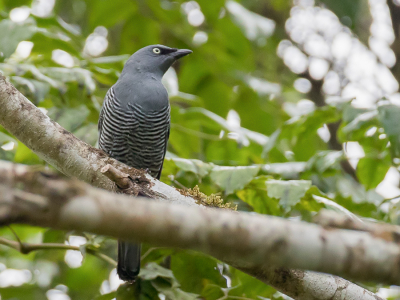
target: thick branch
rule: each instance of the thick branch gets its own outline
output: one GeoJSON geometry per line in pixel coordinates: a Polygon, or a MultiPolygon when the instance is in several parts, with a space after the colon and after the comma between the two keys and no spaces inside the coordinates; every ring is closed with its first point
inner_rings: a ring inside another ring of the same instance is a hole
{"type": "Polygon", "coordinates": [[[99,170],[109,164],[129,175],[132,179],[140,184],[135,186],[138,190],[132,192],[135,194],[147,195],[153,198],[162,197],[167,190],[170,197],[165,200],[192,205],[196,205],[196,201],[189,197],[185,197],[177,191],[173,191],[170,187],[147,174],[144,170],[137,170],[129,167],[107,156],[104,152],[89,145],[78,139],[44,114],[19,92],[11,83],[7,82],[5,77],[0,74],[0,124],[44,160],[68,176],[77,178],[94,186],[110,190],[116,190],[116,185],[106,176],[99,170]]]}
{"type": "Polygon", "coordinates": [[[319,300],[324,299],[334,300],[351,299],[376,300],[384,300],[373,293],[359,286],[339,277],[326,274],[299,270],[292,270],[284,268],[269,268],[264,267],[247,269],[242,267],[236,267],[240,270],[246,273],[255,274],[258,279],[268,284],[273,286],[284,294],[289,295],[295,299],[319,300]],[[267,283],[264,278],[269,278],[267,283]]]}
{"type": "Polygon", "coordinates": [[[7,224],[16,222],[67,230],[87,231],[104,235],[150,243],[154,245],[197,250],[214,256],[246,270],[257,270],[263,274],[265,268],[269,269],[272,265],[292,268],[307,269],[341,275],[356,279],[392,284],[400,284],[400,267],[397,263],[400,258],[400,250],[397,244],[373,237],[369,233],[346,230],[326,230],[318,225],[253,214],[217,209],[184,206],[163,202],[131,197],[94,188],[77,180],[65,180],[57,179],[52,176],[41,176],[35,171],[25,172],[22,166],[17,166],[4,162],[0,166],[0,186],[3,190],[0,194],[0,223],[7,224]],[[18,188],[23,186],[23,194],[18,188]],[[39,196],[41,201],[36,201],[39,196]]]}
{"type": "MultiPolygon", "coordinates": [[[[51,120],[46,116],[12,86],[4,77],[0,77],[0,124],[45,160],[69,176],[78,178],[95,186],[110,190],[115,190],[115,184],[100,172],[101,168],[109,164],[126,173],[132,178],[148,179],[149,184],[141,184],[142,194],[154,193],[157,199],[191,206],[197,205],[193,198],[183,196],[173,188],[166,185],[141,172],[139,177],[132,169],[108,157],[102,152],[77,139],[73,135],[51,120]]],[[[325,280],[323,275],[310,272],[303,272],[291,271],[291,281],[286,284],[283,280],[275,281],[277,277],[284,278],[286,273],[280,269],[275,269],[271,274],[270,267],[262,268],[258,265],[252,269],[235,261],[235,267],[240,267],[249,274],[297,299],[312,300],[321,298],[314,296],[318,290],[326,290],[328,298],[336,299],[343,298],[347,292],[347,288],[332,285],[330,281],[325,280]],[[307,278],[315,278],[320,276],[321,280],[309,282],[307,278]]],[[[359,299],[370,292],[360,288],[363,292],[353,299],[359,299]]],[[[77,209],[80,213],[77,217],[85,213],[93,217],[90,212],[77,209]]],[[[114,224],[119,224],[119,219],[115,218],[114,224]]],[[[343,280],[334,276],[335,281],[343,280]]],[[[353,285],[349,282],[345,281],[349,287],[353,285]]],[[[0,214],[4,211],[0,205],[0,214]]],[[[131,211],[131,206],[124,213],[131,211]]],[[[78,218],[76,222],[85,221],[78,218]]],[[[93,211],[95,214],[97,206],[95,206],[93,211]]],[[[90,203],[89,206],[84,205],[85,208],[90,208],[90,203]]],[[[41,199],[36,199],[39,204],[41,199]]]]}

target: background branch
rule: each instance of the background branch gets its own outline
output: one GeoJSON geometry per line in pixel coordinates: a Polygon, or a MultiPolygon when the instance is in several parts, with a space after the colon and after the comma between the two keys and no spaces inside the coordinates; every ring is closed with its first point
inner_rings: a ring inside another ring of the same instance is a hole
{"type": "Polygon", "coordinates": [[[387,0],[387,2],[390,12],[393,29],[395,35],[395,39],[391,47],[396,57],[396,64],[393,66],[392,71],[397,80],[399,80],[400,78],[400,67],[399,63],[400,55],[400,6],[394,4],[393,0],[387,0]]]}
{"type": "MultiPolygon", "coordinates": [[[[24,254],[29,254],[30,252],[44,250],[73,250],[78,251],[82,250],[77,246],[74,246],[65,244],[57,243],[39,243],[37,244],[25,243],[13,241],[0,237],[0,244],[7,246],[16,250],[24,254]]],[[[108,256],[93,249],[86,248],[86,253],[88,253],[99,258],[100,259],[110,264],[116,268],[117,262],[108,256]]]]}
{"type": "Polygon", "coordinates": [[[364,221],[360,219],[351,217],[348,215],[340,214],[333,211],[322,210],[314,217],[313,221],[317,224],[321,225],[325,228],[338,228],[354,230],[369,232],[372,236],[378,237],[391,242],[400,243],[400,228],[399,226],[383,223],[376,223],[364,221]]]}
{"type": "MultiPolygon", "coordinates": [[[[325,98],[322,92],[323,80],[316,80],[311,77],[308,72],[304,76],[312,83],[312,87],[309,93],[310,99],[314,102],[317,107],[321,107],[326,106],[325,98]]],[[[338,122],[326,124],[330,134],[330,138],[328,142],[329,149],[340,151],[344,151],[343,146],[338,140],[337,132],[340,126],[341,121],[338,122]]],[[[344,172],[350,175],[354,180],[358,182],[358,180],[356,172],[347,159],[340,160],[340,164],[344,172]]]]}

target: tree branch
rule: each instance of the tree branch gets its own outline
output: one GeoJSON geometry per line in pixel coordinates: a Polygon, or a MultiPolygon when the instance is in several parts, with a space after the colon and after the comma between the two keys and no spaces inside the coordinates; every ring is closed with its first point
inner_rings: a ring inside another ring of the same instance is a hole
{"type": "Polygon", "coordinates": [[[0,224],[21,223],[67,230],[87,231],[99,234],[149,243],[157,246],[176,247],[204,252],[245,270],[268,270],[272,265],[300,269],[308,269],[341,275],[359,280],[364,280],[392,284],[400,283],[400,267],[397,263],[400,258],[400,249],[397,244],[379,238],[375,238],[368,233],[348,230],[326,230],[318,225],[302,222],[295,222],[279,218],[212,208],[191,207],[117,194],[94,188],[80,181],[59,179],[54,176],[44,176],[36,171],[23,170],[24,166],[17,166],[3,161],[0,165],[0,206],[0,224]],[[37,203],[32,194],[46,201],[37,203]],[[17,188],[23,186],[23,197],[17,188]]]}
{"type": "MultiPolygon", "coordinates": [[[[309,93],[310,99],[314,102],[317,107],[322,107],[326,105],[324,96],[322,92],[322,88],[323,82],[320,80],[316,80],[311,77],[310,74],[307,73],[303,76],[310,81],[312,85],[312,87],[309,93]]],[[[343,145],[338,141],[337,132],[340,126],[341,121],[338,122],[326,124],[330,134],[330,140],[328,141],[328,145],[330,149],[339,151],[343,151],[343,145]]],[[[342,159],[340,164],[344,172],[350,175],[354,180],[358,182],[358,178],[356,172],[347,159],[342,159]]]]}
{"type": "Polygon", "coordinates": [[[400,242],[400,228],[399,226],[383,223],[375,223],[362,221],[361,219],[353,218],[350,216],[338,213],[333,211],[327,210],[322,210],[313,219],[314,223],[318,224],[326,228],[337,228],[354,230],[368,232],[373,236],[378,237],[385,240],[398,243],[400,242]]]}
{"type": "Polygon", "coordinates": [[[387,0],[387,4],[389,9],[392,22],[392,24],[395,36],[395,40],[391,47],[396,57],[396,64],[392,67],[392,71],[395,77],[399,82],[400,78],[400,66],[399,62],[400,58],[400,6],[396,5],[393,1],[394,0],[387,0]]]}
{"type": "MultiPolygon", "coordinates": [[[[193,206],[197,205],[195,199],[181,195],[178,191],[154,179],[145,173],[128,167],[106,156],[104,152],[94,148],[79,140],[56,123],[52,121],[39,110],[10,84],[4,77],[0,77],[0,124],[27,146],[48,162],[69,176],[78,178],[95,186],[112,191],[116,190],[115,184],[100,172],[101,168],[109,164],[129,175],[134,180],[141,182],[137,188],[142,190],[136,192],[146,195],[151,194],[155,198],[161,201],[193,206]]],[[[291,281],[278,280],[275,278],[285,278],[287,272],[280,269],[273,269],[269,266],[261,268],[259,260],[257,265],[253,268],[235,261],[233,265],[264,282],[273,286],[290,296],[306,300],[319,299],[317,290],[324,290],[329,298],[344,297],[348,289],[334,284],[324,275],[306,271],[291,271],[291,281]],[[321,280],[310,280],[309,278],[320,278],[321,280]]],[[[89,205],[97,203],[80,198],[68,203],[79,205],[75,209],[78,214],[70,216],[71,227],[85,225],[90,227],[96,225],[86,221],[85,217],[95,218],[99,212],[96,205],[92,207],[89,205]],[[82,204],[89,211],[79,208],[82,204]]],[[[138,212],[127,206],[133,200],[120,195],[107,196],[107,202],[110,197],[123,197],[123,201],[117,201],[128,220],[126,225],[118,228],[123,232],[133,224],[128,214],[138,212]]],[[[43,217],[47,215],[45,210],[40,212],[44,200],[39,197],[30,202],[22,202],[39,210],[37,217],[43,217]]],[[[357,287],[362,290],[354,299],[372,294],[364,289],[357,287]]],[[[355,286],[349,282],[336,277],[328,277],[333,278],[335,282],[344,281],[347,287],[355,286]]],[[[14,176],[23,171],[21,166],[13,166],[14,176]]],[[[113,215],[113,224],[120,224],[118,215],[113,215]]],[[[4,202],[8,202],[7,194],[1,193],[4,202]]],[[[4,206],[0,204],[0,215],[4,215],[4,206]]],[[[60,199],[57,199],[51,207],[55,208],[60,199]]],[[[148,223],[156,226],[159,222],[155,219],[153,223],[148,223]]],[[[234,212],[220,212],[225,214],[229,213],[233,217],[234,212]]],[[[113,212],[113,208],[118,208],[115,204],[108,213],[113,212]]],[[[13,200],[18,201],[18,196],[14,195],[13,200]]],[[[259,217],[247,216],[249,220],[259,217]]],[[[370,299],[379,299],[374,294],[370,299]]],[[[153,205],[151,201],[147,200],[146,204],[153,205]]],[[[279,224],[285,229],[286,223],[279,224]]],[[[21,220],[21,215],[13,221],[21,220]]],[[[58,215],[52,220],[57,221],[58,215]]],[[[206,211],[197,209],[195,215],[199,211],[206,211]]],[[[160,209],[159,204],[157,202],[157,209],[160,209]]],[[[188,228],[192,228],[191,221],[188,228]]],[[[243,228],[248,228],[245,223],[243,228]]],[[[274,237],[273,231],[270,237],[274,237]]],[[[273,260],[269,258],[266,262],[273,260]]]]}
{"type": "MultiPolygon", "coordinates": [[[[13,241],[0,237],[0,244],[7,246],[16,250],[23,254],[29,254],[30,252],[42,250],[73,250],[80,251],[80,247],[65,244],[57,243],[43,243],[39,244],[21,243],[13,241]]],[[[93,249],[86,248],[86,252],[110,264],[115,267],[117,266],[117,262],[108,256],[93,249]]]]}
{"type": "Polygon", "coordinates": [[[148,196],[152,198],[158,198],[165,194],[166,190],[171,198],[165,200],[181,203],[188,205],[196,205],[196,201],[192,198],[183,196],[177,191],[150,176],[145,170],[138,170],[129,167],[107,156],[104,152],[89,145],[78,139],[44,114],[18,91],[11,83],[7,82],[5,77],[0,74],[0,124],[39,156],[47,162],[69,177],[74,177],[86,182],[94,186],[108,190],[113,191],[117,190],[116,184],[99,170],[108,164],[125,173],[135,182],[141,183],[134,186],[137,190],[131,191],[134,194],[139,194],[148,196]]]}
{"type": "Polygon", "coordinates": [[[242,267],[236,267],[240,270],[253,276],[256,274],[256,278],[274,287],[283,293],[289,295],[295,299],[306,299],[311,300],[330,299],[334,300],[349,299],[378,300],[384,300],[371,292],[361,287],[342,278],[328,274],[297,270],[292,270],[285,268],[268,268],[264,267],[247,269],[242,267]],[[266,282],[265,278],[269,278],[266,282]]]}

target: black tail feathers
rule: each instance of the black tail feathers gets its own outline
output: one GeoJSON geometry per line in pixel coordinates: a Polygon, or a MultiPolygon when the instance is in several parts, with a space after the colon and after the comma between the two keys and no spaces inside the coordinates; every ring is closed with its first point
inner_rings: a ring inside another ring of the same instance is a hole
{"type": "Polygon", "coordinates": [[[140,269],[141,253],[141,244],[131,243],[133,242],[118,241],[118,261],[117,272],[121,280],[128,281],[134,281],[139,273],[140,269]]]}

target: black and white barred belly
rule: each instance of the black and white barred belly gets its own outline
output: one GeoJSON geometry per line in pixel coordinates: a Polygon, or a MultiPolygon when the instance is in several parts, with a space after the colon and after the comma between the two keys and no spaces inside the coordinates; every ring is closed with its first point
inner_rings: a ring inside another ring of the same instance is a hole
{"type": "Polygon", "coordinates": [[[128,104],[128,109],[122,109],[121,105],[116,97],[111,87],[105,98],[103,106],[100,114],[99,125],[99,147],[112,157],[130,166],[137,168],[148,169],[151,175],[155,177],[159,177],[164,158],[169,135],[170,119],[170,106],[158,111],[144,111],[140,105],[136,104],[128,104]]]}

